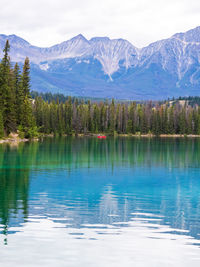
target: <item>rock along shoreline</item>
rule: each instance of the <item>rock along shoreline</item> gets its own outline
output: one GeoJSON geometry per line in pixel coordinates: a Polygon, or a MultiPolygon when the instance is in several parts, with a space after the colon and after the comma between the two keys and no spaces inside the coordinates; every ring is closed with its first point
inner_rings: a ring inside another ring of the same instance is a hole
{"type": "Polygon", "coordinates": [[[22,142],[37,141],[40,139],[38,138],[29,139],[27,138],[20,138],[18,134],[15,134],[13,133],[9,135],[9,137],[4,138],[0,139],[0,144],[6,144],[17,145],[22,142]]]}

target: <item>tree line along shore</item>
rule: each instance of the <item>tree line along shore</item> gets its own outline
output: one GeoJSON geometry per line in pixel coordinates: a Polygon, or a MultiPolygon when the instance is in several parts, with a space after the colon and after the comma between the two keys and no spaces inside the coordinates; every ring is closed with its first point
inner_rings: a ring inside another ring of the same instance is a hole
{"type": "Polygon", "coordinates": [[[102,100],[84,100],[80,98],[68,97],[63,101],[59,100],[59,95],[55,100],[53,96],[49,101],[40,95],[35,94],[34,100],[31,96],[30,91],[30,66],[28,57],[25,59],[22,71],[17,63],[13,67],[9,55],[10,46],[8,40],[3,51],[4,55],[0,63],[0,138],[6,140],[18,139],[24,141],[44,135],[92,135],[102,133],[109,135],[138,136],[159,136],[163,137],[172,136],[176,137],[185,136],[191,136],[195,137],[200,135],[200,108],[197,104],[192,106],[186,101],[182,100],[177,102],[169,101],[154,103],[150,101],[144,103],[140,103],[132,101],[125,102],[102,100]]]}
{"type": "Polygon", "coordinates": [[[186,104],[182,106],[179,102],[172,106],[168,103],[155,106],[150,102],[145,104],[136,104],[135,102],[127,103],[116,103],[113,99],[111,103],[106,102],[95,102],[89,101],[85,103],[76,99],[72,102],[71,96],[65,103],[61,103],[54,101],[50,102],[44,101],[41,97],[37,97],[34,102],[33,111],[37,127],[40,128],[42,133],[49,134],[57,134],[61,135],[65,134],[69,135],[74,134],[76,135],[81,134],[94,134],[103,133],[111,135],[129,135],[144,136],[159,136],[163,137],[172,136],[176,137],[185,135],[196,136],[200,135],[200,109],[197,105],[193,107],[186,104]]]}

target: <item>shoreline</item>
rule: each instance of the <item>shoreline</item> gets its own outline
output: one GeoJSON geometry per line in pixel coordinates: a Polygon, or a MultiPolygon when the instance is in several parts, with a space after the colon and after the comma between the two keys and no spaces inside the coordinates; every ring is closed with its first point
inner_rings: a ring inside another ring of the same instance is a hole
{"type": "MultiPolygon", "coordinates": [[[[200,135],[188,134],[190,135],[178,134],[162,134],[157,136],[152,134],[140,134],[142,135],[136,134],[118,134],[112,135],[100,133],[103,135],[105,135],[108,137],[128,137],[147,138],[200,138],[200,135]]],[[[11,144],[16,145],[23,142],[38,141],[43,138],[48,137],[56,137],[52,134],[45,134],[40,137],[42,138],[36,138],[30,139],[24,138],[22,139],[18,137],[11,137],[0,139],[0,144],[11,144]]],[[[96,137],[100,134],[96,134],[88,133],[90,134],[85,134],[69,135],[65,134],[60,137],[71,137],[69,136],[76,137],[96,137]]]]}
{"type": "Polygon", "coordinates": [[[22,138],[24,139],[18,138],[9,137],[7,138],[0,139],[0,144],[5,144],[18,145],[19,143],[23,143],[31,141],[37,141],[40,139],[36,138],[32,139],[22,138]]]}
{"type": "Polygon", "coordinates": [[[155,138],[153,137],[162,138],[188,138],[186,137],[191,138],[196,138],[200,137],[200,135],[196,135],[190,134],[189,135],[183,134],[163,134],[156,136],[158,135],[148,134],[140,134],[142,135],[130,134],[131,135],[127,134],[120,134],[116,136],[129,137],[144,137],[153,138],[151,137],[155,138]]]}
{"type": "Polygon", "coordinates": [[[15,138],[3,138],[5,139],[0,139],[0,144],[17,144],[21,142],[27,142],[30,140],[28,139],[27,139],[23,138],[25,139],[15,138]]]}
{"type": "MultiPolygon", "coordinates": [[[[158,138],[188,138],[200,138],[200,135],[190,134],[189,135],[183,134],[163,134],[156,136],[158,135],[150,134],[118,134],[112,135],[101,133],[102,135],[106,135],[108,137],[136,137],[153,138],[157,137],[158,138]]],[[[96,137],[99,135],[97,134],[79,134],[76,136],[81,137],[96,137]]],[[[66,134],[65,136],[67,136],[66,134]]]]}

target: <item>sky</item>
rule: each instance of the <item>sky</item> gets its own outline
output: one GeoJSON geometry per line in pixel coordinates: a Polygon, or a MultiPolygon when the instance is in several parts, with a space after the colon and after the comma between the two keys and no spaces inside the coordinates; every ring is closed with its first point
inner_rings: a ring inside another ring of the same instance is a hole
{"type": "Polygon", "coordinates": [[[107,36],[111,38],[123,38],[129,41],[137,47],[143,47],[155,41],[169,37],[178,32],[183,32],[196,27],[200,25],[200,0],[0,0],[0,34],[15,34],[23,38],[32,44],[43,47],[47,47],[69,39],[81,33],[88,39],[98,36],[107,36]]]}

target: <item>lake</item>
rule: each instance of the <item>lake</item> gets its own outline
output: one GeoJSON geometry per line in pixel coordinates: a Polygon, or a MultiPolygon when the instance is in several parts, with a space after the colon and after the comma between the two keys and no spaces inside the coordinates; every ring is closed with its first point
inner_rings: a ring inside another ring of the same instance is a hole
{"type": "Polygon", "coordinates": [[[0,145],[0,266],[9,267],[49,266],[95,267],[120,266],[149,267],[172,266],[177,267],[200,266],[200,139],[184,138],[136,138],[122,137],[100,140],[94,137],[63,137],[61,138],[46,138],[41,142],[20,143],[18,146],[0,145]]]}

